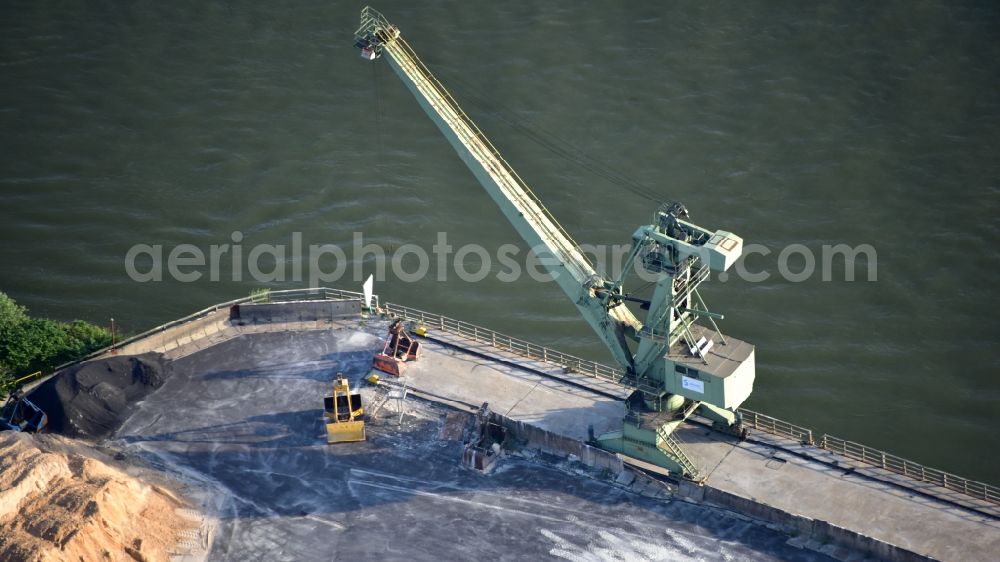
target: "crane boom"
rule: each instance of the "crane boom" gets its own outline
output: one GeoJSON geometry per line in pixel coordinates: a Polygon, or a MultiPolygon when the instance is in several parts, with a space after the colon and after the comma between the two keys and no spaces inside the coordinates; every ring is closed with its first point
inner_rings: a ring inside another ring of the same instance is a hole
{"type": "Polygon", "coordinates": [[[541,246],[550,253],[554,260],[565,268],[571,282],[579,287],[596,273],[592,265],[572,239],[457,103],[440,82],[435,78],[400,36],[395,42],[385,44],[385,51],[390,55],[388,59],[394,70],[400,75],[429,115],[453,144],[465,162],[481,182],[487,184],[498,205],[526,241],[533,246],[541,246]]]}
{"type": "Polygon", "coordinates": [[[712,420],[719,429],[746,436],[736,408],[750,395],[755,374],[753,345],[721,335],[715,320],[722,316],[708,311],[697,287],[714,271],[726,271],[742,253],[742,239],[728,231],[709,231],[689,221],[688,210],[677,202],[663,206],[654,215],[652,223],[634,230],[631,250],[623,272],[615,280],[601,276],[570,236],[405,41],[399,30],[371,7],[362,9],[361,26],[354,36],[365,60],[385,58],[522,238],[532,247],[558,284],[610,350],[627,375],[622,382],[637,389],[629,399],[622,431],[606,433],[595,440],[601,446],[655,463],[695,480],[700,474],[672,435],[675,427],[696,411],[712,420]],[[633,267],[656,275],[656,287],[648,301],[624,293],[625,277],[633,267]],[[625,301],[639,301],[647,311],[645,322],[640,322],[625,301]]]}

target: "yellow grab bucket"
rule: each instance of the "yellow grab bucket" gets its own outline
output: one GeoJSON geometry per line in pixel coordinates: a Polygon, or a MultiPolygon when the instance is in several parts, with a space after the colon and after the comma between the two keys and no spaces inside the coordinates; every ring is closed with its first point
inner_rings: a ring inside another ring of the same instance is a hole
{"type": "Polygon", "coordinates": [[[365,421],[344,421],[342,422],[331,422],[326,424],[327,440],[329,444],[336,443],[362,441],[366,440],[365,433],[365,421]]]}

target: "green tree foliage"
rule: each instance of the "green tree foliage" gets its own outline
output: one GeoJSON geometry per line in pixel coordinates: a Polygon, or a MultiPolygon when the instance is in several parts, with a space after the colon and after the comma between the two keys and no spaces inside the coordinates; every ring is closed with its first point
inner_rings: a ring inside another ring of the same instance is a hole
{"type": "Polygon", "coordinates": [[[48,319],[30,317],[25,309],[4,293],[0,291],[0,397],[12,389],[13,381],[22,376],[38,371],[48,372],[55,366],[84,356],[111,343],[111,334],[107,329],[79,320],[67,323],[53,321],[48,319]]]}

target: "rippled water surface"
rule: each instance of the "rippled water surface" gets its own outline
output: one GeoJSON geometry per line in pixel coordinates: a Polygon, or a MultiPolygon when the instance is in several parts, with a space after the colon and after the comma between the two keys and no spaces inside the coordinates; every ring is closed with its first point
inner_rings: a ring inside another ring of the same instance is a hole
{"type": "MultiPolygon", "coordinates": [[[[1000,383],[998,379],[998,205],[1000,193],[1000,16],[990,2],[896,2],[861,4],[683,2],[641,6],[469,2],[418,7],[399,1],[379,5],[580,243],[623,245],[661,200],[682,200],[700,225],[732,231],[773,251],[747,260],[748,270],[773,272],[767,281],[716,280],[703,290],[710,307],[727,315],[722,329],[758,345],[758,379],[748,407],[968,476],[997,483],[1000,383]],[[866,281],[870,263],[858,262],[857,280],[847,283],[843,265],[796,283],[777,275],[779,251],[800,243],[818,256],[824,244],[872,245],[877,252],[877,281],[866,281]],[[589,170],[605,162],[655,194],[653,202],[589,170]],[[563,140],[546,148],[511,122],[563,140]],[[569,145],[582,163],[559,156],[569,145]]],[[[480,243],[492,252],[518,237],[389,68],[361,61],[351,46],[359,5],[326,2],[233,4],[214,2],[65,3],[11,0],[0,6],[0,287],[41,316],[117,323],[134,332],[247,292],[261,284],[224,268],[217,281],[138,283],[125,274],[124,257],[134,244],[209,246],[230,243],[238,230],[245,253],[256,244],[290,245],[296,231],[307,244],[335,243],[350,251],[355,231],[391,253],[408,243],[430,250],[442,231],[453,246],[480,243]]],[[[457,317],[594,359],[611,360],[557,286],[532,280],[464,282],[449,268],[447,279],[404,283],[391,276],[376,287],[383,298],[457,317]]],[[[375,264],[356,258],[337,287],[356,288],[352,266],[367,274],[375,264]]],[[[304,287],[308,281],[288,279],[274,288],[304,287]]]]}

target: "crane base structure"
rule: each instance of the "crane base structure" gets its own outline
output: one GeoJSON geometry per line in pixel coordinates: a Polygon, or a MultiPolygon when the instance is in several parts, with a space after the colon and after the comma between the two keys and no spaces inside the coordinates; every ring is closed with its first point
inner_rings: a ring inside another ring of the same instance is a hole
{"type": "Polygon", "coordinates": [[[605,433],[591,440],[600,447],[658,465],[676,474],[695,481],[702,481],[704,476],[693,461],[685,455],[682,442],[674,436],[674,430],[690,416],[695,414],[712,421],[713,428],[745,439],[748,433],[736,408],[717,407],[733,396],[748,395],[752,388],[755,349],[751,344],[698,325],[692,325],[688,330],[695,345],[689,347],[683,337],[670,346],[663,358],[672,362],[675,381],[657,381],[646,378],[625,379],[621,382],[637,388],[627,401],[622,430],[605,433]],[[667,387],[684,389],[688,396],[668,392],[667,387]]]}
{"type": "Polygon", "coordinates": [[[699,483],[704,481],[706,477],[694,461],[687,456],[682,442],[674,431],[691,415],[696,412],[701,416],[712,420],[715,429],[745,438],[747,433],[740,422],[738,414],[703,403],[687,400],[674,400],[681,405],[674,410],[651,410],[644,407],[640,392],[636,391],[629,399],[621,430],[608,432],[591,439],[591,443],[609,451],[618,453],[662,467],[674,474],[699,483]]]}
{"type": "Polygon", "coordinates": [[[691,222],[687,209],[678,202],[667,202],[654,212],[651,222],[632,231],[631,249],[622,271],[613,277],[597,270],[580,247],[402,37],[401,30],[376,11],[365,6],[354,41],[365,61],[386,60],[516,231],[547,268],[553,279],[604,343],[624,374],[619,383],[637,389],[628,405],[621,429],[593,439],[603,448],[654,463],[682,477],[701,482],[703,475],[684,452],[673,431],[695,412],[712,420],[716,428],[741,436],[746,434],[736,410],[751,393],[755,375],[754,346],[722,334],[716,322],[723,316],[709,311],[697,288],[712,274],[727,271],[742,254],[743,240],[724,230],[708,230],[691,222]],[[655,286],[647,297],[625,292],[626,278],[632,272],[652,275],[655,286]],[[641,322],[629,305],[646,312],[641,322]]]}

